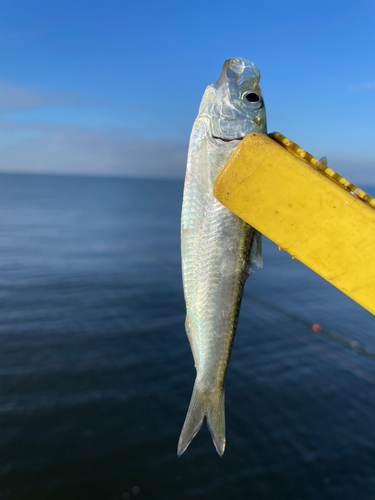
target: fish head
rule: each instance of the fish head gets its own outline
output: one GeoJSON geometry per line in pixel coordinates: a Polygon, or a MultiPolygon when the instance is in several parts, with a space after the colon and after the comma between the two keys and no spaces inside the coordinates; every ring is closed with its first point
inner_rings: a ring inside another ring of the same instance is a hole
{"type": "Polygon", "coordinates": [[[240,140],[250,133],[257,132],[266,133],[266,112],[263,97],[259,86],[260,72],[253,62],[244,58],[233,58],[225,61],[220,77],[217,82],[208,86],[202,99],[199,114],[207,119],[209,123],[209,133],[213,139],[228,142],[234,140],[240,140]]]}

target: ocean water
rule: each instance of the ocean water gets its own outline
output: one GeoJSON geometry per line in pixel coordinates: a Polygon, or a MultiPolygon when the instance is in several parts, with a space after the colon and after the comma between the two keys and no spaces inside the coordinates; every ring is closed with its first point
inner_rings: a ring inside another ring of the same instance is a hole
{"type": "Polygon", "coordinates": [[[375,317],[264,238],[264,269],[254,272],[246,287],[226,385],[227,448],[222,458],[217,456],[205,424],[181,459],[176,456],[177,443],[194,383],[194,367],[184,328],[184,309],[179,256],[179,225],[182,191],[182,182],[5,174],[0,176],[0,499],[17,500],[230,499],[282,500],[375,499],[375,317]],[[321,323],[322,333],[312,332],[311,323],[321,323]]]}

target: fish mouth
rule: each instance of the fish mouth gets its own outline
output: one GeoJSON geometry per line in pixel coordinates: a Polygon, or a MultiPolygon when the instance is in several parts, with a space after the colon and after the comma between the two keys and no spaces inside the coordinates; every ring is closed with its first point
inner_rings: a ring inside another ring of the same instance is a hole
{"type": "Polygon", "coordinates": [[[215,139],[216,139],[220,140],[224,142],[241,141],[244,137],[245,136],[241,137],[240,137],[229,139],[216,136],[211,136],[215,139]]]}

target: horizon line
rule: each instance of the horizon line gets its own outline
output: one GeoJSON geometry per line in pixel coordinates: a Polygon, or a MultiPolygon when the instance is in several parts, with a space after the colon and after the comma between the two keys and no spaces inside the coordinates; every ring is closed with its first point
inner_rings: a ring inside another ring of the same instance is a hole
{"type": "Polygon", "coordinates": [[[32,171],[23,171],[19,170],[15,171],[5,170],[0,170],[0,175],[28,175],[60,177],[72,177],[95,178],[115,179],[134,180],[157,181],[162,181],[183,182],[185,177],[172,178],[174,177],[153,177],[125,175],[107,173],[90,173],[54,172],[32,171]]]}

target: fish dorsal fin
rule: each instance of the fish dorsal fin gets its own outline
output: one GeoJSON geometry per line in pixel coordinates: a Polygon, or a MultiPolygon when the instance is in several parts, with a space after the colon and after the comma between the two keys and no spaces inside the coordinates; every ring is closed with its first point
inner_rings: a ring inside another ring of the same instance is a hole
{"type": "Polygon", "coordinates": [[[324,157],[321,157],[319,161],[325,165],[326,166],[328,166],[328,162],[327,157],[323,156],[324,157]]]}

